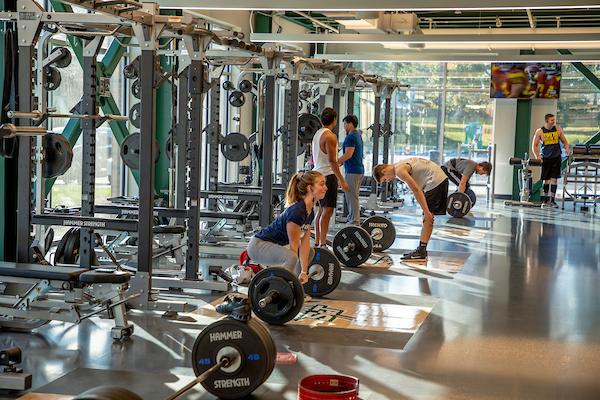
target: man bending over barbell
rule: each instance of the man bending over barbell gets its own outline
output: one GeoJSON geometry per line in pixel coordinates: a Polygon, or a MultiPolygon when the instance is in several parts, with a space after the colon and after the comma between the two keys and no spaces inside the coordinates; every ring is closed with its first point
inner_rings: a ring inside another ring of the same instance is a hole
{"type": "Polygon", "coordinates": [[[490,175],[493,166],[488,162],[484,162],[478,163],[468,159],[454,158],[449,160],[441,166],[441,168],[452,182],[457,185],[457,191],[464,193],[469,187],[469,181],[474,172],[479,175],[490,175]]]}
{"type": "Polygon", "coordinates": [[[446,205],[448,194],[448,178],[441,168],[433,162],[425,159],[415,157],[406,159],[395,164],[381,164],[376,166],[373,171],[373,176],[377,182],[390,182],[396,177],[407,184],[423,211],[423,222],[419,247],[415,250],[402,256],[402,260],[427,260],[427,245],[433,230],[434,215],[444,215],[446,211],[446,205]]]}

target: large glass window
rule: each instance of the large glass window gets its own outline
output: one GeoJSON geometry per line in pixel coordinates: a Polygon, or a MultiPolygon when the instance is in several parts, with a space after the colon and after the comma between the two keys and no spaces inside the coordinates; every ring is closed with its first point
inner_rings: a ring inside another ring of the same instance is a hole
{"type": "Polygon", "coordinates": [[[398,69],[397,80],[403,84],[410,85],[412,91],[418,88],[436,88],[441,89],[443,85],[443,74],[442,63],[396,63],[398,69]]]}
{"type": "MultiPolygon", "coordinates": [[[[599,104],[600,90],[593,85],[570,63],[563,63],[562,71],[561,88],[560,97],[558,101],[557,124],[563,128],[566,138],[570,145],[583,143],[598,132],[600,129],[600,108],[599,104]]],[[[595,76],[600,76],[600,63],[586,63],[584,64],[595,76]]]]}
{"type": "MultiPolygon", "coordinates": [[[[109,197],[121,194],[122,165],[119,146],[107,122],[96,130],[96,204],[106,204],[109,197]]],[[[61,84],[56,90],[49,92],[48,101],[49,106],[55,107],[58,114],[69,114],[81,99],[83,92],[83,71],[76,57],[72,53],[72,62],[68,67],[60,69],[61,78],[61,84]]],[[[57,178],[51,190],[51,206],[63,205],[68,206],[79,206],[81,202],[82,152],[82,137],[80,136],[73,147],[74,154],[71,168],[63,175],[57,178]]],[[[123,61],[122,60],[110,80],[110,90],[119,108],[122,108],[123,79],[122,70],[123,61]]],[[[57,133],[63,133],[69,122],[69,118],[50,118],[48,128],[57,133]]],[[[64,36],[58,35],[54,40],[54,44],[67,47],[64,36]]],[[[110,44],[110,40],[104,42],[102,53],[106,50],[110,44]]]]}
{"type": "Polygon", "coordinates": [[[457,157],[458,153],[458,145],[472,145],[474,149],[485,149],[491,143],[493,110],[493,101],[486,90],[485,92],[448,92],[446,98],[446,114],[444,132],[444,160],[457,157]]]}
{"type": "Polygon", "coordinates": [[[446,63],[447,73],[447,80],[446,87],[450,89],[480,89],[488,91],[490,83],[490,64],[464,63],[446,63]]]}

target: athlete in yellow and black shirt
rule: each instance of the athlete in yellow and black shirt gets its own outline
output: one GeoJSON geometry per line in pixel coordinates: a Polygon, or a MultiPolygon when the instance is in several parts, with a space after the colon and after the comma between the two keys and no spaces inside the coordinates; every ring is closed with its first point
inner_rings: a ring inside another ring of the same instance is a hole
{"type": "Polygon", "coordinates": [[[541,155],[543,161],[541,179],[543,180],[542,201],[549,204],[553,207],[558,207],[554,200],[557,187],[557,180],[561,175],[561,153],[560,142],[562,142],[566,151],[569,156],[571,154],[567,140],[561,128],[555,125],[555,117],[552,113],[545,116],[545,125],[538,129],[534,136],[532,144],[532,151],[536,159],[540,159],[539,146],[541,142],[541,155]]]}

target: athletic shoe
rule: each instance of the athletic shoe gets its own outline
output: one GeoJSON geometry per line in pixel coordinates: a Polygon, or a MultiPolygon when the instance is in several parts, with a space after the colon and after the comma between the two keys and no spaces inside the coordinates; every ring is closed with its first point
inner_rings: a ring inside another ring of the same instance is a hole
{"type": "Polygon", "coordinates": [[[547,202],[547,205],[553,208],[557,208],[559,207],[557,203],[556,202],[552,200],[552,202],[551,200],[548,204],[547,202]]]}
{"type": "Polygon", "coordinates": [[[418,261],[423,261],[427,260],[427,251],[418,249],[414,251],[409,253],[404,254],[401,258],[403,260],[407,260],[407,261],[411,260],[418,261]]]}

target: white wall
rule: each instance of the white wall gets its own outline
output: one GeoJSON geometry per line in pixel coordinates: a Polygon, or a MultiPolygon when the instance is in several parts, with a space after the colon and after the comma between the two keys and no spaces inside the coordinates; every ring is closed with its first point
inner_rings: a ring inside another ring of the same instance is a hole
{"type": "MultiPolygon", "coordinates": [[[[509,158],[514,157],[524,157],[524,154],[514,154],[515,150],[516,119],[517,107],[517,101],[514,99],[494,99],[494,111],[492,137],[492,143],[496,144],[496,154],[495,195],[511,195],[513,186],[513,177],[514,167],[508,163],[509,158]]],[[[557,100],[553,99],[532,99],[531,119],[529,141],[531,143],[536,130],[540,128],[545,123],[544,116],[549,113],[556,115],[557,109],[557,100]]],[[[540,178],[541,168],[537,167],[532,167],[534,183],[540,178]]],[[[527,153],[531,158],[531,150],[529,145],[527,153]]]]}
{"type": "Polygon", "coordinates": [[[509,164],[509,158],[514,157],[516,126],[517,104],[517,99],[494,99],[494,110],[492,134],[492,143],[496,145],[496,166],[494,189],[495,195],[512,195],[513,175],[514,167],[509,164]]]}

